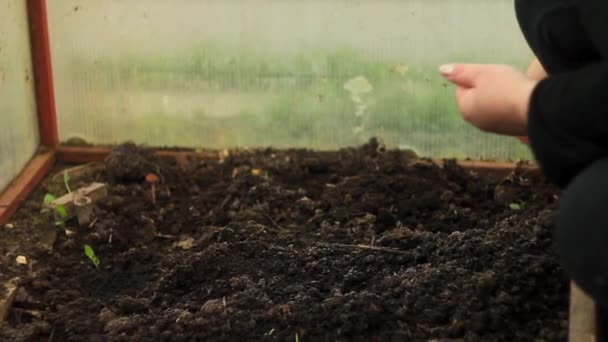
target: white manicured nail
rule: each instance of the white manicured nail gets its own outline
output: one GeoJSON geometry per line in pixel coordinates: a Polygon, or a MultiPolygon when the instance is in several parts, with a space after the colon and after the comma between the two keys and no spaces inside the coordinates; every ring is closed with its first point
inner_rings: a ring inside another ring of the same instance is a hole
{"type": "Polygon", "coordinates": [[[454,70],[454,66],[451,64],[446,64],[448,65],[443,65],[439,67],[439,71],[443,74],[449,74],[453,72],[454,70]]]}

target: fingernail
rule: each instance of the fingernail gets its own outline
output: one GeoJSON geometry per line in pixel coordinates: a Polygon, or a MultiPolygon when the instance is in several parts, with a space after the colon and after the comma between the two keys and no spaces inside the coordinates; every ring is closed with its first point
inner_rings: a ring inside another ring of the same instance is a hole
{"type": "Polygon", "coordinates": [[[455,67],[451,64],[446,64],[448,65],[442,65],[439,67],[439,71],[443,74],[449,74],[453,72],[454,68],[455,67]]]}

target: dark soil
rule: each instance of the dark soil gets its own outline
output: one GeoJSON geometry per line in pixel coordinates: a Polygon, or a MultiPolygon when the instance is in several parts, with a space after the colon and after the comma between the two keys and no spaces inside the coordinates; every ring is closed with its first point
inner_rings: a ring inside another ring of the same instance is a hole
{"type": "Polygon", "coordinates": [[[426,341],[430,340],[503,341],[566,341],[567,328],[568,281],[562,273],[552,242],[551,225],[558,191],[535,178],[517,173],[503,180],[484,179],[448,161],[443,168],[427,162],[411,165],[410,154],[384,150],[373,140],[360,148],[323,153],[305,150],[232,152],[217,160],[182,160],[178,163],[155,158],[133,146],[123,146],[108,159],[107,168],[72,175],[72,189],[92,181],[109,181],[109,197],[98,204],[96,223],[90,228],[78,228],[76,222],[68,222],[72,236],[55,227],[49,213],[41,213],[41,200],[46,191],[60,192],[62,179],[49,177],[15,216],[12,229],[0,228],[0,270],[3,280],[19,276],[21,287],[7,322],[0,328],[1,341],[426,341]],[[162,180],[156,187],[156,204],[152,203],[150,186],[143,179],[148,172],[156,172],[162,180]],[[98,270],[83,254],[83,244],[91,244],[102,263],[98,270]],[[28,266],[15,263],[17,254],[28,257],[28,266]]]}

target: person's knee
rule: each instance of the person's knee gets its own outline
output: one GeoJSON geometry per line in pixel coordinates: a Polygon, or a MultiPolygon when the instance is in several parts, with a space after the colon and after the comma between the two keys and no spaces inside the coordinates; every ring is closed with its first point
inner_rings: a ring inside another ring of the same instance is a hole
{"type": "Polygon", "coordinates": [[[583,171],[575,178],[564,192],[561,199],[555,233],[562,265],[568,274],[582,289],[588,293],[601,305],[608,308],[608,159],[603,159],[593,164],[583,171]]]}

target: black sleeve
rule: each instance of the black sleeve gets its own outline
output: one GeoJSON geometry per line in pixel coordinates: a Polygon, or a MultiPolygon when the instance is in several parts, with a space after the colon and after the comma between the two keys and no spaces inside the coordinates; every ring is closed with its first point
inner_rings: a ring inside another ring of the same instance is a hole
{"type": "MultiPolygon", "coordinates": [[[[530,100],[528,130],[531,148],[536,159],[547,179],[564,188],[576,174],[591,163],[600,158],[608,156],[608,60],[603,60],[574,71],[553,75],[541,81],[534,90],[530,100]]],[[[587,32],[601,54],[605,57],[608,50],[608,7],[608,0],[587,0],[580,2],[579,8],[582,22],[587,32]]]]}

